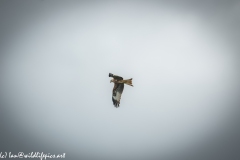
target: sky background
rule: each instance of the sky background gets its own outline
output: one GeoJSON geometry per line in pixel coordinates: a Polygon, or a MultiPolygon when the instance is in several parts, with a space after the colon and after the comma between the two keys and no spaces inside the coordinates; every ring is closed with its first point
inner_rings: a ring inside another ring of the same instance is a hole
{"type": "Polygon", "coordinates": [[[240,54],[240,1],[188,0],[152,1],[88,1],[49,1],[45,0],[31,1],[23,1],[1,0],[0,5],[0,101],[1,108],[0,115],[0,152],[41,152],[53,154],[59,154],[66,153],[66,159],[71,160],[79,159],[84,160],[185,160],[211,160],[215,159],[230,160],[239,159],[240,139],[239,117],[240,95],[240,54]],[[133,87],[125,86],[119,108],[115,108],[112,103],[111,96],[113,86],[108,76],[109,72],[118,75],[126,79],[133,78],[133,87]]]}

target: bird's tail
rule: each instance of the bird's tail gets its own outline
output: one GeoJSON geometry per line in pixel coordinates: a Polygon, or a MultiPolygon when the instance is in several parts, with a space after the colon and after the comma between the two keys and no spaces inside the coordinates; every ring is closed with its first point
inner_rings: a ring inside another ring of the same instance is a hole
{"type": "Polygon", "coordinates": [[[132,86],[133,86],[132,83],[132,77],[131,79],[123,80],[122,79],[122,83],[132,86]]]}

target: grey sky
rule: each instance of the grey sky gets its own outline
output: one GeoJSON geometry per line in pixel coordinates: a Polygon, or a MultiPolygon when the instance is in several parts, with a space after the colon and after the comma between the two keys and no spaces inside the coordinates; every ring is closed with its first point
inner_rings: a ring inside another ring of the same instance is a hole
{"type": "Polygon", "coordinates": [[[0,67],[1,78],[0,80],[1,120],[4,131],[0,133],[4,143],[0,151],[24,152],[41,151],[49,153],[67,153],[67,159],[139,159],[212,159],[230,157],[237,158],[236,146],[239,141],[239,97],[239,49],[240,1],[183,1],[119,2],[44,1],[0,1],[1,36],[0,41],[1,60],[0,67]],[[133,78],[133,87],[125,86],[119,109],[114,107],[111,100],[111,92],[113,85],[108,76],[109,72],[128,78],[133,78]]]}

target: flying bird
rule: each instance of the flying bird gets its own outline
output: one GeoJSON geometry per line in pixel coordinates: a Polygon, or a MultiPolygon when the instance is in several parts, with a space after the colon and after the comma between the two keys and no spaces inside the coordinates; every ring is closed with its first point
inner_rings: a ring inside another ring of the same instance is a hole
{"type": "Polygon", "coordinates": [[[109,73],[109,77],[110,77],[114,78],[110,81],[110,83],[113,82],[114,84],[114,86],[112,92],[112,97],[113,105],[117,108],[119,107],[121,96],[124,88],[124,84],[125,84],[129,85],[133,87],[132,82],[132,78],[130,79],[125,80],[121,77],[113,74],[111,73],[109,73]]]}

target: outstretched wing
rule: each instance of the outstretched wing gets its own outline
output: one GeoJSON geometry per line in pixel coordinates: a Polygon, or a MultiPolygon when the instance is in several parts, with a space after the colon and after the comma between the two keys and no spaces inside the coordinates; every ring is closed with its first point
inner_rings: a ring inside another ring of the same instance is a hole
{"type": "Polygon", "coordinates": [[[124,84],[122,83],[115,83],[114,89],[112,95],[112,99],[113,103],[116,108],[119,107],[121,96],[124,88],[124,84]]]}
{"type": "Polygon", "coordinates": [[[115,75],[114,75],[111,73],[109,73],[109,77],[112,77],[117,80],[123,80],[123,78],[119,76],[115,75]]]}

